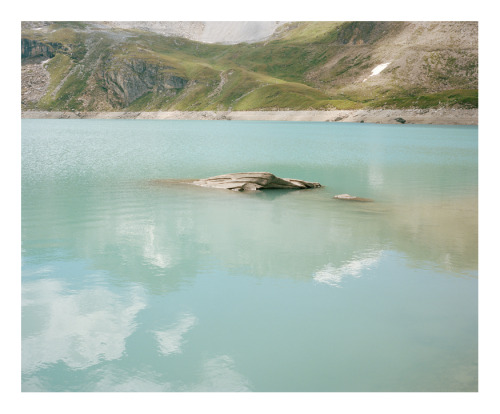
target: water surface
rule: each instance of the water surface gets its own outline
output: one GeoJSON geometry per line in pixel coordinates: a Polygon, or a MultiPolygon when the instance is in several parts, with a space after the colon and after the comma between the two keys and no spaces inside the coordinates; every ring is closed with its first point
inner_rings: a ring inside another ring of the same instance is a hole
{"type": "Polygon", "coordinates": [[[22,120],[22,390],[29,391],[477,391],[477,127],[232,121],[43,120],[22,120]],[[321,182],[323,188],[293,192],[278,190],[248,194],[191,186],[177,180],[244,171],[270,171],[278,176],[321,182]],[[376,200],[372,203],[354,203],[332,199],[343,192],[376,200]]]}

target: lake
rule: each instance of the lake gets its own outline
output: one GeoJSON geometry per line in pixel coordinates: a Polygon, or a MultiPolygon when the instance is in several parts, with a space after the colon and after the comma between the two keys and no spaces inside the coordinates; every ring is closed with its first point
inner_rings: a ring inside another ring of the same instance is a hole
{"type": "Polygon", "coordinates": [[[478,391],[478,128],[474,126],[391,125],[299,122],[111,120],[22,120],[22,391],[478,391]],[[268,171],[280,177],[319,182],[322,188],[295,191],[277,190],[243,193],[194,186],[182,180],[246,171],[268,171]],[[345,193],[375,200],[366,203],[337,200],[333,196],[345,193]]]}

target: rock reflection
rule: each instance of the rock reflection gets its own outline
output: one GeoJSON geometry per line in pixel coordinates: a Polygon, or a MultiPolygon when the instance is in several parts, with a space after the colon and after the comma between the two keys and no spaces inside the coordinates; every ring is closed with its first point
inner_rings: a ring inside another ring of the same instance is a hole
{"type": "Polygon", "coordinates": [[[399,250],[405,252],[415,268],[430,264],[449,272],[460,273],[477,270],[478,262],[478,217],[477,198],[463,198],[459,199],[425,202],[421,201],[395,206],[392,211],[395,246],[399,250]]]}
{"type": "MultiPolygon", "coordinates": [[[[23,245],[29,257],[29,240],[60,239],[72,246],[75,257],[89,259],[95,268],[108,270],[113,277],[138,283],[157,293],[177,289],[200,272],[216,263],[231,271],[236,270],[261,277],[282,277],[302,279],[314,277],[334,283],[347,268],[341,268],[348,263],[354,263],[363,252],[392,250],[407,256],[414,266],[426,266],[430,263],[446,272],[457,273],[475,271],[477,267],[477,198],[449,200],[414,200],[359,204],[335,203],[327,189],[319,189],[291,192],[276,190],[258,194],[242,194],[224,190],[200,188],[186,184],[142,185],[118,190],[117,194],[104,198],[101,190],[86,195],[86,203],[79,205],[75,202],[58,204],[56,199],[50,207],[51,217],[23,230],[23,245]],[[79,218],[74,221],[60,220],[70,216],[79,218]]],[[[28,209],[22,220],[30,223],[30,214],[38,214],[28,209]]],[[[33,198],[31,204],[38,205],[33,198]]]]}
{"type": "Polygon", "coordinates": [[[67,289],[60,281],[48,279],[24,283],[22,291],[22,322],[23,328],[22,351],[22,374],[29,374],[48,365],[61,361],[73,369],[85,369],[102,361],[119,359],[124,353],[126,340],[136,329],[135,319],[139,311],[146,307],[143,290],[138,287],[132,289],[126,294],[120,297],[104,287],[81,290],[75,293],[68,293],[67,289]]]}

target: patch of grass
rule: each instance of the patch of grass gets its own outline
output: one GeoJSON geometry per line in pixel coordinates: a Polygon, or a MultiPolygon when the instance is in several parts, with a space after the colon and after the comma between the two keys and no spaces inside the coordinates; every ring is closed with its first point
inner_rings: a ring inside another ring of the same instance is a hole
{"type": "Polygon", "coordinates": [[[233,110],[284,109],[304,110],[315,109],[327,109],[331,108],[350,109],[358,106],[359,104],[345,100],[332,100],[330,97],[319,91],[301,84],[291,83],[279,83],[281,84],[269,85],[257,89],[246,96],[234,106],[233,110]]]}
{"type": "Polygon", "coordinates": [[[393,95],[386,98],[379,98],[370,103],[370,106],[375,107],[402,108],[419,108],[423,109],[437,107],[449,107],[474,108],[478,108],[478,91],[467,89],[455,89],[433,93],[423,93],[413,92],[409,94],[403,91],[398,95],[393,95]]]}
{"type": "Polygon", "coordinates": [[[86,87],[90,73],[83,71],[77,71],[67,76],[73,66],[71,59],[66,55],[58,54],[49,63],[48,69],[51,76],[49,87],[47,92],[41,100],[38,105],[40,109],[51,110],[65,110],[69,109],[78,110],[82,110],[82,104],[79,98],[86,87]],[[64,82],[56,93],[54,93],[56,89],[64,79],[64,82]]]}
{"type": "Polygon", "coordinates": [[[67,108],[70,109],[77,110],[82,109],[82,104],[79,99],[79,95],[83,92],[87,84],[87,80],[89,76],[88,72],[76,72],[68,76],[65,82],[57,94],[57,100],[67,108]]]}
{"type": "Polygon", "coordinates": [[[31,29],[23,29],[21,38],[31,40],[42,41],[45,39],[45,35],[39,31],[38,31],[31,29]]]}
{"type": "Polygon", "coordinates": [[[188,87],[184,91],[180,92],[176,99],[172,103],[170,109],[174,110],[187,111],[197,111],[205,109],[205,101],[207,97],[211,90],[207,85],[201,84],[196,84],[188,87]]]}
{"type": "Polygon", "coordinates": [[[234,107],[245,95],[266,83],[276,83],[278,80],[272,80],[266,77],[262,78],[262,77],[254,73],[239,69],[231,69],[226,72],[227,80],[219,94],[212,97],[212,101],[208,109],[216,109],[221,107],[227,109],[234,107]]]}
{"type": "Polygon", "coordinates": [[[306,44],[317,42],[330,41],[336,39],[338,29],[342,26],[343,22],[296,22],[292,23],[289,23],[282,28],[275,37],[282,41],[301,43],[308,43],[306,44]]]}
{"type": "Polygon", "coordinates": [[[64,54],[56,54],[47,64],[47,69],[50,74],[50,84],[49,88],[52,88],[59,84],[60,82],[70,69],[73,64],[68,56],[64,54]]]}
{"type": "Polygon", "coordinates": [[[275,41],[257,48],[250,45],[240,45],[227,53],[221,60],[221,62],[230,62],[248,70],[260,73],[291,82],[305,82],[305,74],[314,67],[326,62],[330,56],[330,52],[327,45],[310,45],[306,46],[283,42],[275,41]]]}
{"type": "Polygon", "coordinates": [[[363,70],[368,67],[367,62],[369,62],[371,58],[371,55],[364,56],[357,54],[353,57],[348,57],[346,56],[340,59],[338,63],[334,67],[332,71],[330,72],[328,77],[323,77],[322,80],[332,80],[345,74],[350,71],[354,69],[358,69],[363,70]]]}
{"type": "Polygon", "coordinates": [[[71,28],[71,29],[75,28],[83,30],[89,26],[85,23],[80,21],[59,21],[50,25],[50,29],[55,30],[59,29],[60,28],[71,28]]]}
{"type": "Polygon", "coordinates": [[[50,82],[46,93],[39,102],[39,108],[49,110],[58,106],[57,97],[52,96],[53,93],[58,86],[74,65],[69,56],[62,54],[56,54],[47,64],[47,69],[50,75],[50,82]]]}
{"type": "Polygon", "coordinates": [[[62,28],[49,33],[47,36],[48,41],[56,43],[60,43],[66,45],[75,44],[78,38],[76,31],[68,27],[62,28]]]}
{"type": "Polygon", "coordinates": [[[359,102],[354,101],[347,99],[331,99],[328,104],[328,108],[331,109],[348,110],[361,109],[365,107],[365,105],[359,102]]]}
{"type": "Polygon", "coordinates": [[[87,48],[85,42],[84,35],[78,32],[75,42],[69,45],[70,51],[71,49],[71,58],[75,61],[80,61],[84,58],[87,53],[87,48]]]}

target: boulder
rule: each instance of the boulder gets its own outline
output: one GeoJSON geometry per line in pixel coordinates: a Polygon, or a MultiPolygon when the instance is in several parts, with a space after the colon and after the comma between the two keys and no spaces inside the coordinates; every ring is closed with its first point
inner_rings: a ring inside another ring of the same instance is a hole
{"type": "Polygon", "coordinates": [[[280,178],[268,172],[249,172],[245,173],[234,173],[221,175],[193,181],[192,184],[204,187],[208,187],[226,189],[234,191],[254,191],[264,189],[304,189],[321,187],[320,183],[313,182],[309,182],[297,179],[280,178]]]}
{"type": "Polygon", "coordinates": [[[365,202],[373,202],[374,200],[367,198],[358,197],[349,195],[350,194],[342,194],[334,196],[335,199],[352,201],[365,202]]]}

